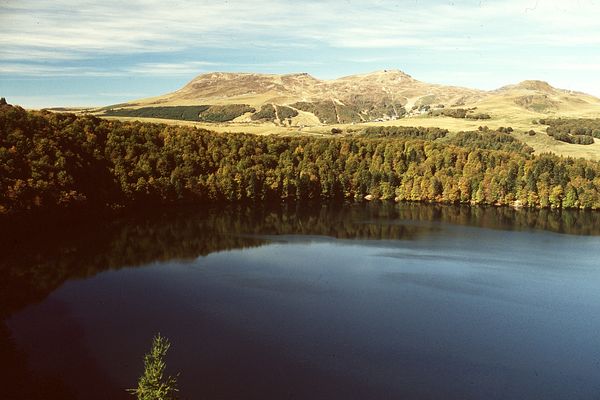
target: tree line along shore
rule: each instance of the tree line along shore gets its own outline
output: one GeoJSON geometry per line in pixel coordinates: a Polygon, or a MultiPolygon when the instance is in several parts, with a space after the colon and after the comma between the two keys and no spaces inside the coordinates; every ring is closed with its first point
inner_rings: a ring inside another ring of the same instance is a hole
{"type": "Polygon", "coordinates": [[[329,138],[262,136],[243,134],[221,134],[194,127],[109,120],[94,117],[44,111],[29,111],[3,103],[0,108],[0,214],[13,214],[45,209],[87,207],[121,208],[144,204],[342,200],[361,201],[365,199],[566,209],[600,209],[600,163],[583,159],[565,158],[550,154],[532,154],[532,149],[515,138],[509,130],[464,132],[448,137],[442,128],[372,127],[347,135],[333,135],[329,138]]]}

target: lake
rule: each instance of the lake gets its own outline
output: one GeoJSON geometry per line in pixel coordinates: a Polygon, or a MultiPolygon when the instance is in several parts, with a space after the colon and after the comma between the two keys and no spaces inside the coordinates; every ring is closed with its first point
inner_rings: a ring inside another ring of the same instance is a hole
{"type": "Polygon", "coordinates": [[[53,221],[9,228],[2,231],[0,354],[6,398],[133,399],[124,389],[135,387],[153,336],[159,332],[173,344],[166,360],[170,374],[179,373],[180,395],[188,399],[600,399],[600,214],[423,205],[370,203],[357,205],[327,205],[263,207],[190,208],[139,214],[102,221],[93,218],[64,223],[53,221]]]}

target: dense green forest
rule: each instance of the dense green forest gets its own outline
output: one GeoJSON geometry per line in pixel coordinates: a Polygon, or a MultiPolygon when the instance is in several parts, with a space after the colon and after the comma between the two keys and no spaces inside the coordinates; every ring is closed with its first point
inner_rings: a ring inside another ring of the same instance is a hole
{"type": "Polygon", "coordinates": [[[230,121],[248,112],[253,112],[257,110],[247,105],[241,104],[232,104],[230,105],[211,105],[179,106],[166,106],[144,107],[135,109],[129,108],[112,108],[106,109],[104,115],[111,116],[134,117],[155,118],[193,121],[216,122],[225,122],[230,121]]]}
{"type": "Polygon", "coordinates": [[[600,139],[600,119],[587,119],[583,118],[573,119],[562,119],[545,119],[539,120],[539,123],[543,125],[548,125],[547,131],[548,135],[553,137],[557,140],[573,144],[580,144],[587,145],[595,143],[593,138],[600,139]]]}
{"type": "Polygon", "coordinates": [[[429,140],[433,140],[444,137],[448,134],[448,130],[439,128],[408,127],[398,126],[371,126],[363,130],[362,133],[368,136],[377,137],[408,138],[419,138],[429,140]]]}
{"type": "MultiPolygon", "coordinates": [[[[460,108],[455,109],[450,109],[442,108],[428,111],[428,115],[436,117],[439,116],[443,116],[455,118],[460,119],[465,119],[482,120],[489,119],[492,117],[488,114],[484,113],[476,113],[473,111],[477,108],[466,109],[460,108]]],[[[430,110],[427,107],[426,110],[430,110]]]]}
{"type": "MultiPolygon", "coordinates": [[[[321,200],[362,200],[366,195],[385,200],[504,205],[519,204],[526,207],[600,208],[600,164],[592,161],[559,157],[551,154],[531,155],[530,150],[504,133],[479,132],[456,137],[432,140],[427,134],[413,135],[378,133],[326,138],[302,137],[268,137],[242,134],[220,134],[197,128],[135,122],[110,121],[88,116],[26,111],[19,107],[4,105],[0,107],[0,213],[8,213],[43,208],[84,206],[119,207],[131,205],[183,202],[227,202],[250,201],[267,202],[321,200]]],[[[422,132],[438,132],[430,129],[422,132]]]]}
{"type": "Polygon", "coordinates": [[[152,107],[143,107],[135,109],[129,108],[119,108],[105,110],[105,115],[112,116],[137,117],[150,118],[156,118],[195,121],[199,121],[199,114],[209,109],[209,105],[201,105],[199,106],[174,106],[152,107]]]}
{"type": "MultiPolygon", "coordinates": [[[[509,134],[511,133],[505,133],[503,128],[497,131],[492,131],[486,128],[481,128],[481,130],[477,132],[460,132],[449,140],[448,143],[463,147],[478,149],[501,150],[511,152],[530,154],[534,152],[534,149],[509,134]]],[[[512,131],[512,128],[507,128],[511,131],[512,131]]]]}
{"type": "MultiPolygon", "coordinates": [[[[354,96],[351,105],[347,105],[333,101],[299,102],[287,106],[274,104],[265,104],[258,110],[246,104],[211,105],[173,106],[149,106],[137,108],[124,108],[137,105],[124,103],[110,106],[100,109],[107,116],[155,118],[204,122],[228,122],[247,113],[253,113],[250,117],[253,121],[274,121],[278,119],[280,123],[291,124],[291,119],[299,114],[298,110],[312,113],[323,123],[346,123],[370,121],[392,116],[399,118],[405,115],[406,111],[402,105],[389,99],[384,99],[379,104],[359,96],[354,96]]],[[[55,108],[48,111],[70,111],[67,109],[55,108]]],[[[470,118],[476,114],[470,114],[465,118],[470,118]]]]}

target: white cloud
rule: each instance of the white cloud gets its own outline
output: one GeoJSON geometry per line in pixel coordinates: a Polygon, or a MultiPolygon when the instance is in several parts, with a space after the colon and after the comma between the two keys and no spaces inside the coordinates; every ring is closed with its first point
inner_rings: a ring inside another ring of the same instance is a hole
{"type": "MultiPolygon", "coordinates": [[[[14,46],[18,42],[18,49],[47,50],[55,51],[63,58],[65,52],[77,58],[85,55],[171,52],[185,49],[194,46],[238,47],[244,43],[239,39],[250,39],[270,34],[272,30],[289,26],[284,19],[278,19],[276,14],[285,10],[275,2],[264,1],[260,4],[237,2],[147,1],[106,1],[102,2],[57,0],[52,2],[34,2],[30,1],[12,2],[0,5],[1,25],[0,47],[14,46]]],[[[53,57],[49,54],[45,54],[49,58],[53,57]]]]}
{"type": "Polygon", "coordinates": [[[7,74],[21,76],[75,76],[106,77],[123,75],[123,73],[118,71],[108,71],[87,67],[76,67],[45,64],[19,63],[0,63],[0,74],[7,74]]]}
{"type": "Polygon", "coordinates": [[[116,68],[109,71],[91,67],[73,66],[65,66],[53,64],[16,62],[0,63],[0,74],[28,77],[120,77],[138,74],[145,76],[162,76],[193,75],[217,69],[251,69],[255,68],[268,69],[275,69],[283,67],[297,66],[303,68],[308,66],[323,65],[317,61],[307,61],[281,60],[269,63],[233,63],[225,62],[193,61],[173,63],[139,63],[123,68],[116,68]]]}
{"type": "Polygon", "coordinates": [[[123,73],[129,73],[149,75],[162,75],[166,76],[183,75],[197,74],[205,71],[223,68],[231,69],[258,68],[264,69],[294,66],[304,67],[312,65],[320,65],[323,63],[316,61],[279,60],[271,63],[243,63],[221,62],[194,61],[175,63],[139,63],[125,69],[123,73]]]}
{"type": "Polygon", "coordinates": [[[185,74],[186,75],[197,73],[208,67],[212,67],[220,65],[219,63],[204,61],[190,61],[192,62],[170,63],[140,63],[127,68],[126,71],[128,73],[150,75],[164,75],[169,76],[185,74]]]}
{"type": "MultiPolygon", "coordinates": [[[[342,63],[381,64],[386,62],[403,62],[405,53],[424,58],[434,54],[438,62],[445,60],[476,64],[485,74],[502,72],[505,59],[513,58],[529,64],[537,58],[534,52],[545,56],[540,58],[540,69],[558,74],[573,72],[592,73],[600,62],[587,60],[577,64],[572,57],[568,60],[563,54],[579,53],[576,61],[582,61],[586,53],[600,54],[600,0],[379,0],[370,3],[356,0],[307,0],[305,1],[245,0],[74,0],[33,1],[33,0],[0,0],[0,74],[13,76],[90,76],[91,77],[143,74],[157,77],[194,75],[204,70],[247,68],[277,72],[277,69],[288,70],[297,65],[300,72],[309,66],[321,66],[320,57],[339,52],[342,63]],[[251,54],[269,54],[272,63],[251,54]]],[[[532,65],[513,65],[529,75],[532,65]]],[[[407,71],[417,76],[419,71],[407,71]]]]}
{"type": "Polygon", "coordinates": [[[12,59],[40,60],[91,57],[101,54],[121,54],[170,52],[202,47],[241,48],[248,46],[306,46],[321,44],[344,48],[383,48],[412,47],[441,49],[448,48],[471,48],[488,43],[497,43],[512,46],[530,42],[537,45],[598,44],[600,40],[600,26],[597,22],[600,5],[590,1],[521,0],[466,2],[446,2],[430,5],[416,1],[380,1],[371,5],[350,1],[310,1],[301,3],[270,0],[253,1],[231,0],[222,2],[192,1],[135,0],[127,2],[111,0],[100,2],[59,0],[48,2],[23,0],[0,3],[0,48],[9,50],[0,54],[12,54],[12,59]]]}

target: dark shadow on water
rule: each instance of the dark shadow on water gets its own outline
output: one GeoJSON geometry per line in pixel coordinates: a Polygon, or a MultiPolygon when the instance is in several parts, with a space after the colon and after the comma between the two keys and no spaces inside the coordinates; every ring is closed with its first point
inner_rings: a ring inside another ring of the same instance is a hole
{"type": "Polygon", "coordinates": [[[296,205],[285,205],[277,207],[247,206],[232,206],[220,208],[195,208],[161,209],[113,219],[96,219],[92,217],[67,219],[42,219],[27,223],[0,224],[0,275],[4,278],[0,283],[0,317],[33,302],[39,301],[67,280],[85,278],[105,270],[132,267],[171,260],[190,260],[219,251],[259,246],[287,235],[289,240],[303,240],[307,237],[326,237],[351,240],[411,240],[436,233],[440,223],[508,230],[539,230],[578,235],[600,235],[600,213],[572,211],[554,212],[550,210],[514,210],[507,208],[477,208],[412,204],[369,203],[353,205],[328,205],[318,204],[307,207],[296,205]]]}
{"type": "MultiPolygon", "coordinates": [[[[62,377],[50,371],[38,371],[30,362],[27,349],[19,348],[4,322],[18,311],[42,301],[51,293],[69,280],[88,278],[103,271],[142,266],[157,262],[192,260],[215,252],[261,246],[276,241],[360,240],[365,241],[412,241],[439,233],[441,223],[504,230],[541,230],[574,235],[600,235],[600,213],[571,211],[556,212],[549,210],[514,210],[506,208],[476,208],[411,204],[367,203],[352,205],[326,205],[238,206],[199,208],[158,209],[125,216],[96,218],[92,216],[65,218],[46,218],[33,221],[0,221],[0,356],[3,366],[0,372],[8,398],[22,399],[55,398],[69,399],[76,397],[65,384],[62,377]]],[[[291,362],[286,364],[285,355],[275,355],[257,345],[249,346],[240,342],[240,349],[230,348],[232,359],[224,364],[216,364],[208,371],[200,371],[200,382],[213,382],[204,386],[208,398],[231,398],[227,385],[247,385],[252,393],[263,391],[279,398],[287,398],[286,387],[296,387],[295,395],[301,397],[300,387],[321,384],[324,399],[333,394],[337,397],[358,398],[374,395],[384,399],[386,394],[374,392],[367,382],[352,382],[343,377],[315,375],[311,366],[291,362]],[[265,374],[265,381],[247,381],[247,372],[255,363],[244,365],[244,358],[265,359],[265,365],[286,365],[286,369],[265,374]],[[268,361],[269,356],[282,358],[276,362],[268,361]]],[[[76,347],[77,359],[64,360],[64,370],[84,381],[89,378],[89,387],[107,398],[122,398],[121,388],[114,388],[107,377],[97,370],[82,341],[77,323],[60,304],[44,304],[40,314],[30,317],[42,325],[45,318],[64,318],[64,329],[55,333],[58,345],[76,347]]],[[[426,287],[477,296],[483,283],[429,279],[421,274],[403,273],[399,275],[387,274],[384,279],[426,287]]],[[[243,286],[287,292],[317,290],[292,281],[276,283],[247,279],[239,283],[243,286]]],[[[380,256],[395,258],[412,257],[403,253],[387,253],[380,256]]],[[[413,257],[438,259],[445,255],[421,255],[413,257]]],[[[223,338],[236,334],[221,328],[223,338]]],[[[58,352],[51,355],[58,358],[62,355],[58,352]]]]}
{"type": "Polygon", "coordinates": [[[19,361],[10,371],[15,376],[8,387],[13,393],[6,399],[79,399],[84,398],[92,400],[110,399],[121,400],[131,399],[127,392],[113,383],[98,367],[84,340],[85,335],[76,318],[72,316],[66,305],[56,301],[48,301],[39,306],[27,309],[10,322],[21,326],[26,337],[20,336],[20,342],[27,344],[30,348],[19,346],[11,337],[7,341],[12,345],[0,352],[5,360],[4,355],[19,361]],[[39,349],[39,343],[52,343],[52,346],[39,349]],[[65,382],[77,382],[76,387],[72,387],[65,382]],[[44,338],[36,337],[43,332],[44,338]],[[49,330],[45,327],[55,327],[49,330]]]}

